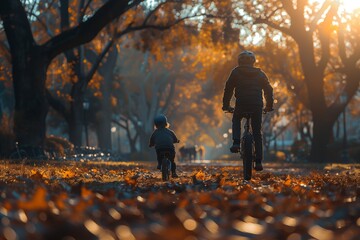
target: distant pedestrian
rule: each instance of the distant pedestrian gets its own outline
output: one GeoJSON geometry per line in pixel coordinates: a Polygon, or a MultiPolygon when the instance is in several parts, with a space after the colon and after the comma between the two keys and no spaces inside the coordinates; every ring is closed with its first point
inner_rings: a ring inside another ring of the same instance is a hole
{"type": "Polygon", "coordinates": [[[165,115],[161,114],[154,118],[154,124],[156,128],[152,134],[150,138],[149,148],[154,146],[157,154],[157,160],[158,162],[157,169],[161,169],[162,160],[161,157],[161,153],[165,152],[169,152],[170,154],[171,167],[172,177],[174,178],[178,177],[176,170],[176,165],[174,160],[175,158],[175,148],[174,143],[179,143],[179,140],[174,132],[169,128],[169,124],[165,115]]]}
{"type": "Polygon", "coordinates": [[[198,148],[199,160],[204,160],[205,153],[205,149],[204,146],[200,145],[198,148]]]}
{"type": "Polygon", "coordinates": [[[253,52],[247,51],[243,51],[238,56],[238,66],[233,69],[225,85],[223,99],[223,105],[222,109],[225,111],[234,111],[232,121],[233,144],[230,149],[231,152],[240,152],[241,120],[244,117],[243,112],[252,112],[251,123],[255,144],[255,170],[259,171],[263,170],[262,162],[263,158],[262,139],[262,134],[261,130],[262,126],[262,113],[273,111],[273,90],[265,73],[259,68],[253,67],[256,60],[253,52]],[[234,93],[234,89],[236,98],[235,109],[230,106],[230,101],[234,93]],[[265,108],[263,110],[263,92],[266,102],[265,108]]]}

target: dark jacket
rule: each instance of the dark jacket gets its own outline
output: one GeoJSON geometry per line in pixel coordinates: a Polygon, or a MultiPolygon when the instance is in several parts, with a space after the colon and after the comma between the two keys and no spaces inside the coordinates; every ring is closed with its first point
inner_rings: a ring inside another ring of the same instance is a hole
{"type": "Polygon", "coordinates": [[[167,128],[157,128],[152,134],[150,138],[150,139],[149,147],[155,146],[155,149],[175,149],[174,144],[174,143],[178,143],[179,141],[177,137],[173,131],[167,128]]]}
{"type": "Polygon", "coordinates": [[[236,105],[248,105],[263,106],[263,91],[266,102],[266,106],[272,108],[273,106],[273,90],[266,75],[260,68],[256,68],[251,66],[239,66],[233,69],[225,85],[223,100],[223,107],[228,107],[233,94],[235,88],[236,105]]]}

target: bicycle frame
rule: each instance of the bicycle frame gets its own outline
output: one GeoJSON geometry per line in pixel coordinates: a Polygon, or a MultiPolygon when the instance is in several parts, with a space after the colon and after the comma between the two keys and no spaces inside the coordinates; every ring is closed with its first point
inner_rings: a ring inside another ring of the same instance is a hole
{"type": "Polygon", "coordinates": [[[170,152],[166,151],[160,153],[160,157],[162,160],[161,168],[162,176],[162,180],[165,181],[169,180],[170,176],[171,165],[170,156],[170,152]]]}

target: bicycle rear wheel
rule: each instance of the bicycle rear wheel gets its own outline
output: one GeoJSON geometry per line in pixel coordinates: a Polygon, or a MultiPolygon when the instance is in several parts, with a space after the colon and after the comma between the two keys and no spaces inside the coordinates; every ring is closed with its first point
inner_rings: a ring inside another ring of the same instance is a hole
{"type": "Polygon", "coordinates": [[[250,135],[245,135],[243,139],[243,169],[244,179],[246,180],[250,180],[252,176],[253,155],[253,137],[250,135]]]}
{"type": "Polygon", "coordinates": [[[166,158],[162,160],[162,164],[161,168],[162,174],[162,180],[165,181],[169,180],[170,171],[169,166],[169,162],[168,164],[169,160],[166,158]]]}

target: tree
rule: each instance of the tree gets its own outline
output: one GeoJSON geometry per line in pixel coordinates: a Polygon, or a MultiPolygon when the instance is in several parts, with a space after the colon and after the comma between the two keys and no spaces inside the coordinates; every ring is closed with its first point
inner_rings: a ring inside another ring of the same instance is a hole
{"type": "Polygon", "coordinates": [[[119,85],[119,92],[116,96],[118,100],[118,110],[121,115],[116,122],[126,130],[132,151],[137,151],[134,144],[138,143],[141,151],[146,151],[149,137],[153,129],[153,119],[156,114],[164,113],[168,116],[172,127],[176,130],[183,144],[205,144],[209,146],[215,146],[214,142],[219,138],[214,132],[213,128],[220,125],[222,116],[220,94],[223,88],[223,78],[228,72],[224,71],[228,56],[223,53],[233,48],[234,44],[230,46],[219,42],[214,43],[208,38],[212,28],[199,31],[178,26],[163,32],[146,31],[140,34],[144,45],[137,46],[141,51],[137,51],[133,49],[123,49],[119,63],[117,73],[119,85]],[[221,87],[217,85],[220,81],[216,81],[219,76],[221,80],[221,87]]]}
{"type": "MultiPolygon", "coordinates": [[[[331,138],[334,124],[336,120],[355,94],[359,86],[359,78],[360,70],[357,63],[360,58],[360,37],[357,25],[355,23],[359,18],[359,14],[353,14],[351,18],[346,18],[344,14],[340,10],[338,2],[330,1],[326,1],[321,5],[304,0],[292,1],[281,0],[279,1],[265,1],[262,3],[265,11],[259,12],[259,6],[250,6],[248,10],[253,16],[255,24],[262,24],[276,30],[275,35],[279,38],[287,36],[293,40],[298,50],[297,55],[292,57],[298,58],[300,63],[302,73],[301,80],[305,83],[306,89],[306,99],[305,104],[310,110],[312,114],[313,128],[313,136],[310,156],[313,161],[324,161],[327,156],[327,146],[331,138]],[[337,88],[329,91],[329,85],[337,83],[337,88]],[[338,101],[341,95],[346,96],[346,100],[342,102],[338,101]]],[[[279,47],[288,47],[284,43],[279,41],[279,47]]]]}
{"type": "Polygon", "coordinates": [[[43,44],[37,44],[33,36],[28,18],[24,8],[20,0],[4,0],[0,2],[0,14],[9,43],[12,60],[12,71],[15,96],[14,131],[19,146],[27,150],[31,157],[39,156],[43,155],[42,148],[44,144],[46,127],[45,120],[48,109],[48,103],[46,99],[46,90],[45,85],[47,68],[54,57],[63,52],[93,39],[104,26],[133,7],[142,2],[138,0],[132,1],[108,1],[95,13],[85,21],[51,38],[43,44]]]}
{"type": "MultiPolygon", "coordinates": [[[[68,129],[69,139],[74,145],[78,147],[82,145],[82,131],[84,124],[84,114],[83,103],[88,86],[91,80],[92,81],[101,63],[114,44],[115,39],[111,37],[115,34],[114,29],[112,29],[113,34],[109,31],[103,30],[104,33],[110,32],[110,36],[108,33],[105,37],[99,37],[106,43],[99,52],[94,51],[89,44],[80,46],[66,51],[65,53],[67,65],[70,69],[68,78],[71,85],[71,89],[68,98],[60,99],[48,91],[47,94],[48,100],[51,106],[63,116],[68,125],[68,129]]],[[[91,4],[85,5],[85,1],[81,1],[77,7],[76,1],[72,3],[71,7],[79,10],[71,15],[69,11],[70,8],[68,0],[60,0],[60,8],[61,30],[65,31],[70,28],[72,21],[69,19],[74,19],[75,23],[79,24],[84,21],[86,9],[91,4]]],[[[103,144],[101,141],[100,147],[104,149],[111,149],[111,143],[103,144]]]]}
{"type": "MultiPolygon", "coordinates": [[[[23,5],[20,0],[2,0],[0,3],[0,16],[2,20],[9,44],[12,60],[13,81],[15,96],[14,132],[20,147],[29,150],[30,156],[34,157],[42,154],[42,149],[45,137],[45,120],[48,109],[47,95],[45,85],[47,69],[52,60],[58,55],[87,42],[91,41],[104,26],[133,9],[137,6],[141,8],[145,6],[138,5],[144,0],[127,0],[123,1],[111,0],[107,1],[94,13],[87,16],[86,19],[40,44],[35,41],[31,29],[30,23],[23,5]]],[[[125,28],[120,35],[130,31],[134,31],[148,27],[163,29],[186,19],[178,14],[179,6],[189,9],[185,2],[169,1],[160,1],[158,5],[152,6],[153,12],[140,18],[136,18],[137,14],[131,11],[132,17],[120,19],[125,28]],[[169,19],[164,20],[160,17],[169,13],[173,16],[171,24],[167,24],[169,19]],[[163,11],[162,6],[167,7],[167,11],[163,11]],[[171,3],[166,6],[167,2],[171,3]]],[[[205,15],[191,12],[191,16],[205,15]]]]}
{"type": "MultiPolygon", "coordinates": [[[[131,123],[135,130],[138,137],[140,147],[139,151],[142,152],[148,147],[148,142],[153,129],[153,120],[156,115],[162,113],[168,113],[168,109],[172,102],[174,95],[175,83],[180,74],[175,71],[179,65],[175,63],[171,69],[168,69],[163,62],[155,60],[153,55],[148,52],[143,54],[139,51],[129,50],[122,56],[122,64],[118,70],[121,77],[119,81],[121,85],[118,97],[122,107],[120,110],[121,116],[131,123]],[[144,59],[135,63],[134,59],[144,59]]],[[[129,139],[133,144],[136,143],[129,139]]],[[[136,148],[132,145],[132,149],[136,148]]]]}

